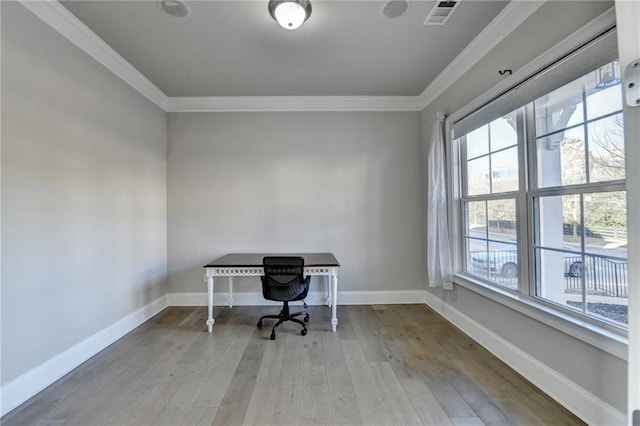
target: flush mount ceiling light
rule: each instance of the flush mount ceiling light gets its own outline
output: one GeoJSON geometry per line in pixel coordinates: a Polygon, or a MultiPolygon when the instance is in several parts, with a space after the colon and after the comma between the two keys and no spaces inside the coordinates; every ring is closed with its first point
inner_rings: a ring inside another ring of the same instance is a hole
{"type": "Polygon", "coordinates": [[[383,5],[382,12],[383,15],[388,18],[396,18],[401,16],[408,10],[408,5],[407,1],[403,0],[391,0],[383,5]]]}
{"type": "Polygon", "coordinates": [[[299,28],[309,17],[312,10],[310,0],[270,0],[268,4],[268,9],[271,16],[277,21],[279,25],[286,29],[291,30],[299,28]]]}
{"type": "Polygon", "coordinates": [[[160,4],[163,10],[168,14],[172,16],[181,18],[186,17],[189,13],[189,9],[186,4],[181,1],[177,0],[160,0],[160,4]]]}

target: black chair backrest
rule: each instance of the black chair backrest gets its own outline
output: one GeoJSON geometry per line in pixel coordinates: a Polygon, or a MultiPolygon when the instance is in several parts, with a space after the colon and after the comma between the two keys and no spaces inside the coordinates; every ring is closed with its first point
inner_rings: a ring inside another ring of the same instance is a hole
{"type": "Polygon", "coordinates": [[[288,300],[301,300],[307,295],[309,280],[303,278],[304,270],[304,258],[295,256],[269,256],[263,258],[264,277],[262,277],[263,291],[264,298],[281,301],[288,300]]]}

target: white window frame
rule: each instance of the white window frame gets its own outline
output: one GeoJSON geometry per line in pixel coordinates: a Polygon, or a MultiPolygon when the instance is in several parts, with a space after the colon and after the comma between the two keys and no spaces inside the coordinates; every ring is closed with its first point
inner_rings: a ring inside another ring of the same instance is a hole
{"type": "MultiPolygon", "coordinates": [[[[534,296],[535,292],[535,280],[533,268],[529,267],[533,262],[533,250],[528,249],[533,245],[533,230],[531,226],[518,226],[518,246],[527,248],[518,250],[518,263],[524,267],[519,268],[518,290],[513,290],[480,280],[463,272],[464,261],[463,257],[464,239],[461,182],[461,170],[463,158],[452,138],[453,124],[519,83],[515,80],[507,79],[497,84],[479,97],[471,101],[464,107],[449,116],[445,122],[445,138],[447,149],[448,198],[449,210],[450,236],[454,273],[454,283],[465,288],[599,348],[623,360],[627,361],[627,330],[563,308],[534,296]]],[[[521,81],[532,75],[615,25],[615,12],[613,7],[513,74],[517,76],[524,76],[521,81]]],[[[533,222],[531,215],[533,204],[533,196],[527,195],[517,197],[518,221],[533,222]]],[[[521,167],[533,167],[525,162],[534,153],[519,149],[518,153],[521,167]]],[[[529,170],[524,170],[520,175],[521,194],[531,174],[529,170]]],[[[529,138],[533,136],[533,129],[526,129],[529,138]]]]}
{"type": "MultiPolygon", "coordinates": [[[[519,169],[519,190],[515,191],[500,192],[465,196],[463,194],[467,192],[467,181],[460,181],[459,191],[460,211],[459,213],[460,223],[464,223],[464,202],[487,201],[506,199],[514,199],[516,207],[516,218],[518,224],[526,222],[526,191],[522,191],[526,186],[526,177],[527,170],[519,169]]],[[[524,127],[524,108],[519,108],[516,119],[517,125],[517,140],[518,162],[520,167],[526,167],[525,155],[521,138],[526,130],[524,127]]],[[[523,271],[528,269],[528,262],[525,250],[519,249],[517,253],[517,264],[525,266],[519,268],[517,279],[518,283],[518,291],[524,293],[525,291],[523,284],[526,280],[523,276],[523,271]]],[[[467,159],[465,153],[458,151],[458,169],[461,175],[467,175],[467,159]]],[[[520,225],[516,227],[516,232],[518,247],[526,247],[527,240],[520,225]]],[[[489,280],[485,280],[479,277],[475,276],[472,278],[483,282],[489,286],[498,286],[508,291],[513,291],[508,287],[489,280]]],[[[466,264],[466,260],[462,255],[461,258],[462,271],[470,267],[466,264]]],[[[509,147],[487,153],[489,156],[495,152],[499,152],[505,149],[512,149],[513,145],[509,147]]],[[[463,225],[459,225],[463,240],[465,240],[463,225]]],[[[466,144],[466,140],[458,147],[463,148],[466,144]]],[[[451,139],[451,132],[449,132],[449,139],[451,139]]],[[[461,138],[466,138],[466,135],[462,135],[461,138]]],[[[490,173],[493,173],[493,169],[490,169],[490,173]]],[[[455,150],[454,146],[451,150],[455,150]]],[[[466,241],[462,245],[463,248],[466,241]]]]}

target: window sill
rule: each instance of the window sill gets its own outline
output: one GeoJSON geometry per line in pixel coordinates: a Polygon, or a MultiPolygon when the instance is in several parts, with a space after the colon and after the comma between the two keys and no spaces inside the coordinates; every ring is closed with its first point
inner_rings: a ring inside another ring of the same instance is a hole
{"type": "Polygon", "coordinates": [[[454,274],[454,283],[464,288],[545,324],[621,359],[626,361],[628,356],[628,345],[626,331],[587,320],[563,311],[533,298],[498,287],[494,287],[459,274],[454,274]]]}

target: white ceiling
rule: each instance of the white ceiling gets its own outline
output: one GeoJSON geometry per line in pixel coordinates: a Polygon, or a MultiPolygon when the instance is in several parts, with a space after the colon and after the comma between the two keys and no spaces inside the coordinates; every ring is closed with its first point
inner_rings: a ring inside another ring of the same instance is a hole
{"type": "Polygon", "coordinates": [[[300,29],[293,31],[282,30],[272,19],[267,10],[267,0],[203,1],[187,1],[191,12],[187,18],[173,18],[164,12],[157,1],[63,1],[64,6],[169,97],[216,96],[418,96],[509,2],[503,1],[462,0],[445,26],[424,26],[423,22],[433,5],[434,1],[410,1],[407,14],[390,20],[381,14],[385,1],[332,1],[312,0],[313,10],[311,17],[300,29]]]}

